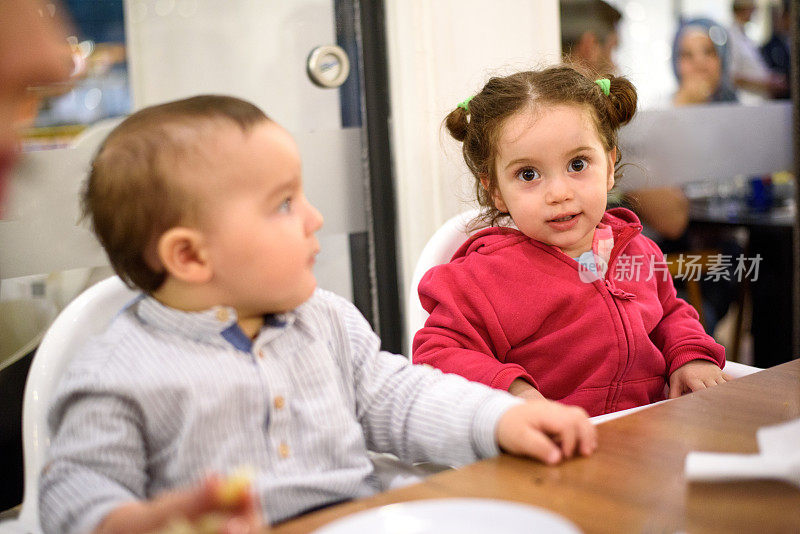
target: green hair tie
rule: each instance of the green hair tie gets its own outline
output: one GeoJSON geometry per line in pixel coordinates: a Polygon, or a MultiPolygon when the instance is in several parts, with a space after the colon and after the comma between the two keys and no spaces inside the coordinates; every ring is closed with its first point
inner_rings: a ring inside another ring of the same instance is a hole
{"type": "Polygon", "coordinates": [[[609,79],[605,78],[603,78],[595,80],[595,82],[602,90],[605,95],[608,96],[610,95],[610,87],[611,83],[609,79]]]}
{"type": "Polygon", "coordinates": [[[465,112],[469,113],[469,103],[472,99],[475,96],[473,95],[461,102],[457,105],[458,108],[462,108],[465,112]]]}

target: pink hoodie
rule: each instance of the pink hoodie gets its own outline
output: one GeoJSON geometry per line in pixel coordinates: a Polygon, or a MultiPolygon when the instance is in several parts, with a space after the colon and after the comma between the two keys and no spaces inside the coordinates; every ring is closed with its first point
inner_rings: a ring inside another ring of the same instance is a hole
{"type": "Polygon", "coordinates": [[[593,416],[662,400],[667,377],[680,366],[694,359],[705,359],[724,366],[724,348],[704,332],[695,310],[677,296],[658,245],[640,234],[642,226],[631,211],[621,208],[608,211],[601,220],[613,230],[614,242],[605,279],[588,280],[585,269],[579,274],[579,264],[556,248],[531,239],[515,229],[494,227],[479,232],[462,245],[449,263],[432,268],[423,278],[418,287],[422,306],[431,314],[423,328],[415,335],[412,359],[505,391],[514,379],[523,378],[533,385],[547,398],[582,407],[593,416]]]}

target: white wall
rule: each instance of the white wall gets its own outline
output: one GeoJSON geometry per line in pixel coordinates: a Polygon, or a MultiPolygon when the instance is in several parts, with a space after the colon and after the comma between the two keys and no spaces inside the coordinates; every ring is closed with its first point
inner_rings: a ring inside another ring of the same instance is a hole
{"type": "Polygon", "coordinates": [[[491,75],[504,74],[557,62],[560,56],[559,12],[557,0],[392,0],[386,0],[386,17],[392,124],[392,145],[397,185],[401,295],[406,294],[416,260],[429,237],[445,220],[473,204],[472,179],[462,159],[459,146],[440,128],[444,118],[459,102],[478,91],[491,75]]]}

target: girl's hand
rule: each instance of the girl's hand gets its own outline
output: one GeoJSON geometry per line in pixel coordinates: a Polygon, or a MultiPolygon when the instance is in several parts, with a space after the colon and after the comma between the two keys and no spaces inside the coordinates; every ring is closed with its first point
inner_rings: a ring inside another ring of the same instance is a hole
{"type": "Polygon", "coordinates": [[[597,448],[597,433],[595,427],[589,422],[586,412],[581,408],[562,405],[548,400],[536,400],[514,406],[503,414],[497,424],[496,433],[497,443],[503,451],[513,454],[533,457],[547,464],[555,464],[565,458],[570,458],[576,454],[589,455],[597,448]]]}
{"type": "Polygon", "coordinates": [[[543,400],[545,397],[535,388],[526,381],[518,377],[517,379],[513,380],[507,391],[515,396],[523,398],[527,400],[543,400]]]}
{"type": "Polygon", "coordinates": [[[723,372],[715,363],[705,360],[693,360],[683,365],[673,372],[669,380],[669,399],[676,398],[684,394],[714,386],[726,382],[730,380],[730,376],[723,372]]]}

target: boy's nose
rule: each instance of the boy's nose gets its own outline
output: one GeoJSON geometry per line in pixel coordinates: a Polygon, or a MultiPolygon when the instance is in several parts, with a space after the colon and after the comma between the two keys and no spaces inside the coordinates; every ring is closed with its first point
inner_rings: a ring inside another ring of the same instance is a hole
{"type": "Polygon", "coordinates": [[[317,231],[322,227],[323,223],[323,217],[319,211],[309,202],[307,203],[308,209],[308,214],[306,218],[306,233],[311,234],[317,231]]]}

